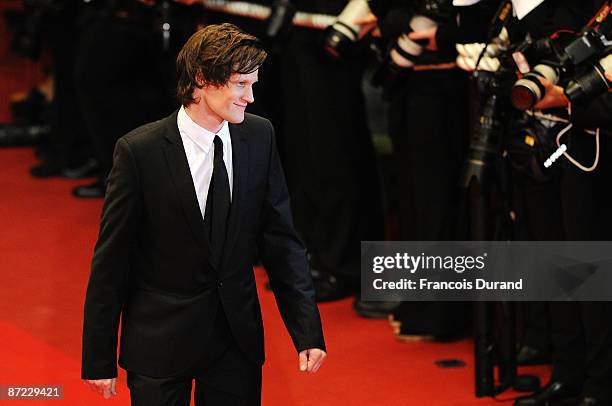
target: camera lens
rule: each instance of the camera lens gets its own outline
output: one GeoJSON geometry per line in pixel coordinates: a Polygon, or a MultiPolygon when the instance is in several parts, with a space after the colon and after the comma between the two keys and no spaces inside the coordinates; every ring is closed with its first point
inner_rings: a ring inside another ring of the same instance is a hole
{"type": "Polygon", "coordinates": [[[511,100],[513,105],[520,110],[525,110],[534,106],[542,97],[542,93],[539,87],[532,78],[525,77],[517,81],[513,87],[511,93],[511,100]]]}
{"type": "Polygon", "coordinates": [[[513,105],[520,110],[525,110],[531,108],[541,100],[545,94],[545,89],[539,79],[541,77],[554,84],[558,81],[558,74],[556,69],[550,66],[541,64],[536,66],[533,70],[517,81],[513,86],[511,92],[511,100],[513,105]]]}
{"type": "Polygon", "coordinates": [[[589,72],[578,78],[569,82],[569,83],[565,90],[565,94],[572,103],[579,103],[598,96],[599,95],[610,89],[610,84],[605,76],[605,71],[612,69],[612,54],[606,57],[601,59],[589,72]]]}

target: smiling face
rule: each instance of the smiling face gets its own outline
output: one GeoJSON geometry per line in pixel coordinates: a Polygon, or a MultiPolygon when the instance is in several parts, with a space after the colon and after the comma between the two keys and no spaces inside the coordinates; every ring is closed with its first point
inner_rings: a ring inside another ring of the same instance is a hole
{"type": "Polygon", "coordinates": [[[254,102],[253,86],[258,80],[258,69],[253,72],[248,74],[243,74],[235,73],[231,75],[227,83],[221,86],[208,85],[196,90],[194,95],[200,99],[198,103],[209,120],[221,124],[225,121],[235,124],[241,123],[244,119],[245,110],[248,104],[254,102]]]}

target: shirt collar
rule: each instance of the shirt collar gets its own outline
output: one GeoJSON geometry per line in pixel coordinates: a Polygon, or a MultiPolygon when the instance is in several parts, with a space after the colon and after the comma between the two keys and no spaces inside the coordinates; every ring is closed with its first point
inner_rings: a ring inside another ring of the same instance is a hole
{"type": "Polygon", "coordinates": [[[208,153],[214,141],[215,135],[219,136],[224,144],[230,141],[228,122],[224,121],[220,130],[216,134],[202,127],[192,120],[186,112],[182,105],[177,116],[177,122],[180,132],[190,139],[194,143],[206,154],[208,153]]]}

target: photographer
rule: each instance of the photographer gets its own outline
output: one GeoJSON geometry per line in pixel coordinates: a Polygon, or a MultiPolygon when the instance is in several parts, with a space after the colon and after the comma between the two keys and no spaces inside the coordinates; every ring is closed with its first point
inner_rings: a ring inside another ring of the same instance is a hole
{"type": "MultiPolygon", "coordinates": [[[[612,379],[612,329],[609,322],[612,311],[610,302],[556,302],[550,304],[551,314],[553,372],[550,383],[538,393],[518,400],[516,406],[543,405],[549,402],[578,398],[575,404],[582,406],[607,405],[612,399],[609,383],[612,379]]],[[[609,190],[609,183],[612,178],[609,161],[611,157],[606,137],[602,137],[601,156],[597,171],[586,173],[569,164],[564,165],[562,176],[562,201],[566,240],[606,240],[610,238],[609,190]]],[[[612,109],[612,94],[606,93],[582,107],[572,107],[572,124],[577,127],[587,127],[601,126],[603,131],[610,131],[612,127],[610,116],[612,109]]],[[[547,108],[568,106],[562,88],[543,81],[547,90],[546,95],[535,108],[547,108]]],[[[594,140],[589,136],[574,130],[570,149],[573,155],[585,157],[592,156],[594,140]]]]}
{"type": "Polygon", "coordinates": [[[39,58],[43,48],[47,48],[51,57],[53,78],[53,105],[50,118],[52,130],[48,138],[38,147],[37,156],[41,161],[30,169],[31,175],[37,178],[44,178],[63,175],[76,172],[87,160],[90,154],[88,140],[81,109],[78,102],[74,68],[77,49],[78,38],[82,31],[77,21],[84,7],[76,1],[60,0],[40,0],[29,2],[24,30],[13,45],[20,54],[35,60],[39,58]]]}
{"type": "MultiPolygon", "coordinates": [[[[612,328],[609,321],[612,314],[611,304],[607,302],[553,302],[550,306],[553,371],[550,382],[536,394],[517,399],[515,406],[545,405],[558,403],[584,406],[609,405],[612,401],[612,392],[608,383],[612,381],[612,328]]],[[[610,162],[610,151],[605,133],[611,130],[610,114],[612,102],[611,93],[606,93],[582,105],[577,104],[571,105],[570,121],[573,127],[568,140],[562,139],[568,146],[568,151],[578,162],[592,162],[596,148],[594,136],[583,133],[584,128],[600,127],[599,165],[588,173],[565,160],[554,164],[561,166],[561,202],[565,240],[609,240],[612,221],[609,208],[610,195],[608,191],[612,173],[610,162]]],[[[603,1],[580,2],[570,1],[548,2],[542,4],[530,13],[521,21],[521,25],[535,38],[547,37],[560,29],[578,31],[586,24],[602,5],[603,1]]],[[[570,105],[563,88],[541,79],[546,95],[533,107],[538,110],[566,108],[570,105]]]]}
{"type": "MultiPolygon", "coordinates": [[[[374,0],[369,4],[377,17],[383,37],[388,41],[391,69],[396,71],[396,79],[385,84],[389,102],[389,133],[392,140],[399,183],[398,198],[399,240],[428,241],[458,239],[458,221],[459,178],[466,151],[467,133],[467,79],[465,74],[454,67],[455,54],[451,28],[456,18],[451,0],[374,0]]],[[[440,339],[454,338],[464,332],[465,308],[456,304],[403,302],[393,315],[401,324],[399,336],[433,336],[440,339]]]]}
{"type": "MultiPolygon", "coordinates": [[[[324,53],[324,31],[295,25],[285,39],[279,56],[284,122],[281,132],[285,149],[284,160],[294,211],[296,227],[301,235],[311,256],[311,265],[318,301],[331,301],[354,294],[359,286],[360,264],[359,241],[382,239],[382,213],[375,154],[366,117],[365,104],[361,83],[367,60],[361,52],[355,52],[335,60],[324,53]]],[[[296,0],[291,2],[300,12],[338,16],[346,5],[346,0],[322,1],[296,0]]]]}
{"type": "Polygon", "coordinates": [[[104,198],[106,179],[112,167],[113,149],[118,138],[130,130],[171,112],[176,103],[172,90],[168,88],[163,62],[167,55],[162,53],[162,38],[158,29],[159,19],[157,8],[137,0],[116,0],[107,4],[101,3],[95,13],[91,13],[83,24],[82,34],[79,40],[75,71],[78,98],[92,143],[94,155],[99,165],[99,173],[95,182],[73,188],[73,196],[80,198],[104,198]]]}

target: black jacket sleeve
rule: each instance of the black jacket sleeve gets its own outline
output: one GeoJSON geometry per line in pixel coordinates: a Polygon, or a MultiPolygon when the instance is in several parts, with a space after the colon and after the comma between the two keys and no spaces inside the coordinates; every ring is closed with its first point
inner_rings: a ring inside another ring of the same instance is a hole
{"type": "Polygon", "coordinates": [[[117,376],[117,347],[119,320],[125,296],[126,283],[130,265],[129,260],[133,235],[139,214],[138,181],[134,159],[127,141],[120,139],[116,145],[114,155],[114,165],[108,179],[107,189],[98,239],[95,247],[85,301],[83,333],[82,372],[82,379],[105,379],[117,376]]]}
{"type": "Polygon", "coordinates": [[[293,225],[288,190],[275,143],[272,124],[268,122],[270,134],[270,155],[267,188],[264,204],[261,230],[259,234],[258,245],[262,262],[268,274],[280,313],[298,352],[310,348],[319,348],[326,351],[319,312],[315,300],[315,292],[309,268],[306,249],[298,237],[293,225]]]}

